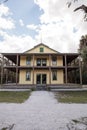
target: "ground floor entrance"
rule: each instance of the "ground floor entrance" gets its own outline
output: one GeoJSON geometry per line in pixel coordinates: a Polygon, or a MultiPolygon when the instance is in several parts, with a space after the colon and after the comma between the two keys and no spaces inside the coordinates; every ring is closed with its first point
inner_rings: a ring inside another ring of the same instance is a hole
{"type": "Polygon", "coordinates": [[[40,84],[41,85],[46,84],[47,80],[47,75],[45,74],[37,74],[36,77],[36,84],[40,84]]]}

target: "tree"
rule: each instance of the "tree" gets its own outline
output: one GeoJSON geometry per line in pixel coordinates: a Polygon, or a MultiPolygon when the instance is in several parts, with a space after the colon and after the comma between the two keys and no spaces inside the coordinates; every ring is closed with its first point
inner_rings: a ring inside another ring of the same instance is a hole
{"type": "Polygon", "coordinates": [[[87,12],[87,6],[83,5],[81,5],[81,6],[75,9],[74,11],[76,11],[80,9],[82,9],[86,14],[87,12]]]}
{"type": "Polygon", "coordinates": [[[78,50],[81,55],[82,61],[82,80],[83,84],[87,84],[87,35],[83,36],[82,35],[79,46],[79,50],[78,50]]]}
{"type": "MultiPolygon", "coordinates": [[[[77,11],[80,10],[84,11],[84,20],[87,21],[87,6],[83,4],[83,5],[80,6],[75,9],[74,10],[75,13],[77,11]]],[[[68,2],[67,1],[68,8],[71,6],[72,2],[80,1],[78,0],[72,0],[68,2]]]]}
{"type": "Polygon", "coordinates": [[[7,2],[9,0],[1,0],[0,3],[1,4],[7,2]]]}
{"type": "Polygon", "coordinates": [[[84,49],[83,47],[82,54],[82,58],[85,65],[87,66],[87,47],[85,47],[84,49]]]}
{"type": "Polygon", "coordinates": [[[80,54],[87,46],[87,35],[83,36],[82,36],[80,40],[79,49],[80,54]]]}
{"type": "Polygon", "coordinates": [[[75,2],[79,0],[72,0],[67,2],[68,8],[71,6],[72,2],[75,2]]]}

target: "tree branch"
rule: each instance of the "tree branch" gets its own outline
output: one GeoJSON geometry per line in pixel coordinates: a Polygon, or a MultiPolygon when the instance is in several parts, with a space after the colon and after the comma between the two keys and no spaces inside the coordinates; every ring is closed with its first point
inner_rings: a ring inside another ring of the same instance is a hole
{"type": "Polygon", "coordinates": [[[74,10],[74,12],[80,10],[78,9],[82,9],[86,14],[87,12],[87,6],[83,5],[79,7],[74,10]]]}

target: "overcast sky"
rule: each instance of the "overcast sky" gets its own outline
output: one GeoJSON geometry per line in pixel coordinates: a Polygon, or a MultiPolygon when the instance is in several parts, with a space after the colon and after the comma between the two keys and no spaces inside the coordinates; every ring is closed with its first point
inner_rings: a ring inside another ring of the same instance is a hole
{"type": "Polygon", "coordinates": [[[84,22],[83,17],[85,12],[81,11],[73,12],[74,9],[82,4],[86,4],[87,6],[87,0],[79,0],[79,2],[76,2],[72,4],[70,8],[68,8],[66,4],[68,0],[7,0],[9,1],[5,3],[0,5],[0,52],[23,52],[42,42],[43,43],[56,50],[60,52],[76,52],[78,48],[79,44],[79,39],[80,41],[81,36],[87,34],[87,22],[84,22]]]}

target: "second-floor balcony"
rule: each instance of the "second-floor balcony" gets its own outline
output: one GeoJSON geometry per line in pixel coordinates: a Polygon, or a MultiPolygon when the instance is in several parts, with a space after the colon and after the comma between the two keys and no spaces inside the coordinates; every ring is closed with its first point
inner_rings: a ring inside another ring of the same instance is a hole
{"type": "Polygon", "coordinates": [[[36,55],[24,55],[18,54],[20,55],[16,54],[12,55],[11,54],[7,55],[9,54],[5,55],[6,59],[6,63],[4,63],[3,67],[12,67],[17,68],[15,67],[22,68],[39,68],[37,69],[42,68],[56,68],[54,69],[59,68],[63,68],[67,66],[67,68],[76,67],[80,66],[79,65],[79,64],[76,59],[76,61],[75,60],[77,57],[79,55],[75,54],[77,55],[74,54],[70,55],[66,54],[56,55],[55,56],[48,54],[50,55],[40,55],[42,56],[38,55],[40,56],[36,55]],[[65,59],[66,59],[66,63],[65,64],[65,59]],[[66,55],[66,58],[65,57],[66,55]]]}

